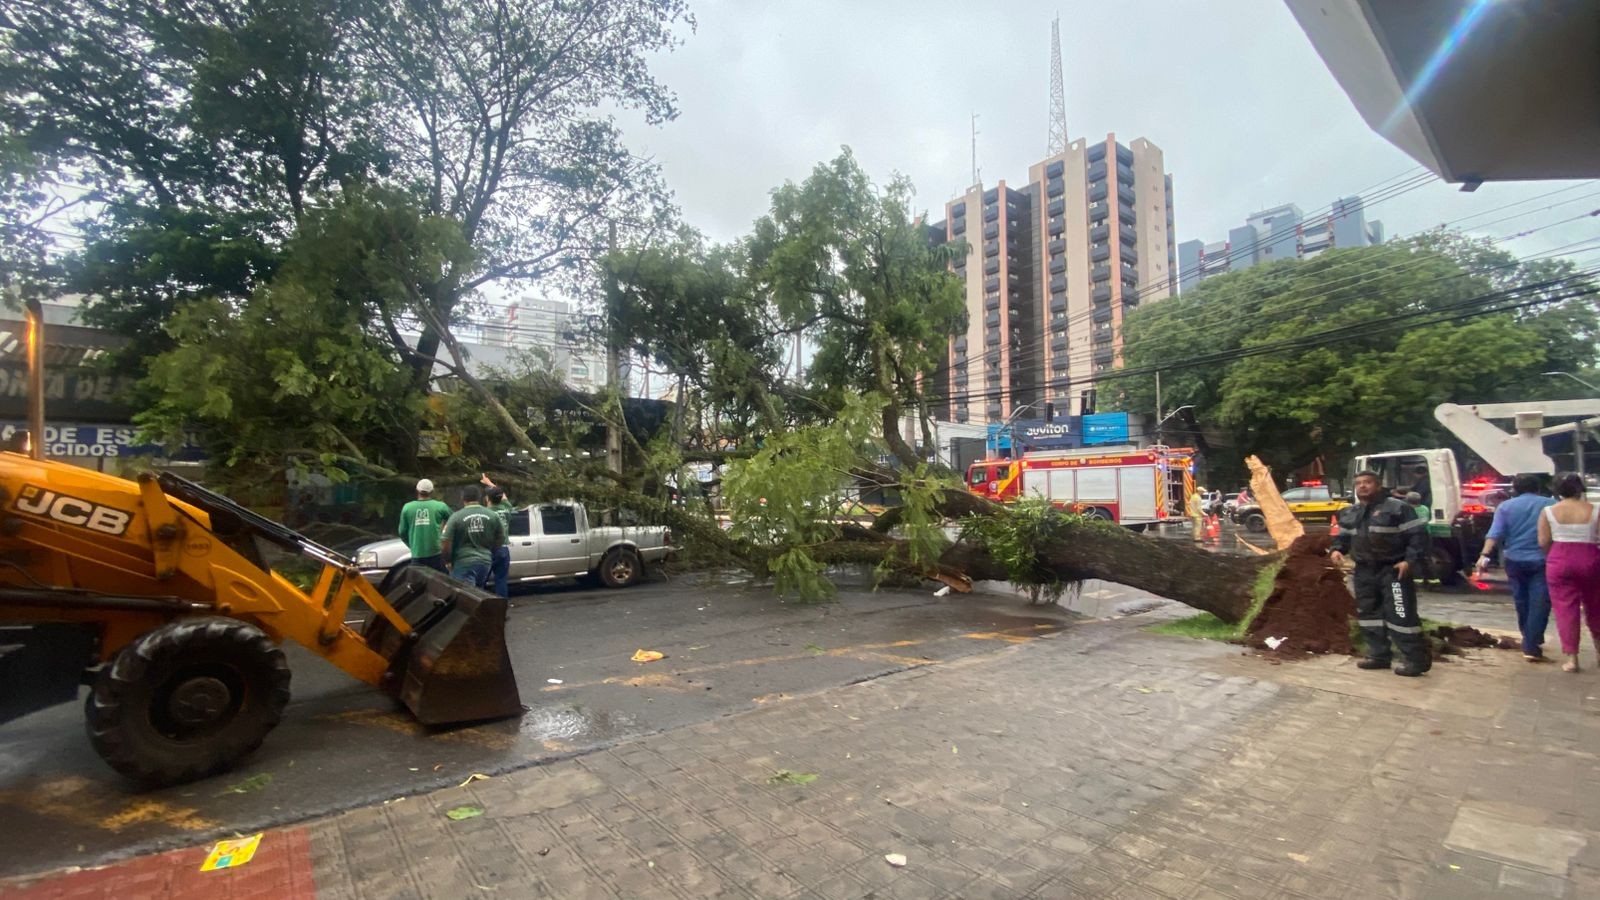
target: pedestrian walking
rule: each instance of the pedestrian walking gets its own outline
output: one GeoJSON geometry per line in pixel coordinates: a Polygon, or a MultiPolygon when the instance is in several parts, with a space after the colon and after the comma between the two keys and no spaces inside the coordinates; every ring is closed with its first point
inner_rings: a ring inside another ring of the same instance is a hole
{"type": "Polygon", "coordinates": [[[1582,619],[1586,621],[1596,647],[1600,650],[1600,527],[1600,505],[1588,502],[1583,477],[1577,474],[1566,474],[1556,484],[1557,502],[1545,508],[1538,524],[1538,543],[1546,552],[1546,574],[1550,599],[1562,651],[1566,658],[1562,668],[1567,672],[1577,672],[1582,619]]]}
{"type": "Polygon", "coordinates": [[[1396,675],[1411,677],[1422,675],[1431,668],[1431,655],[1423,635],[1417,608],[1414,573],[1426,565],[1430,547],[1426,522],[1418,518],[1414,509],[1398,498],[1385,496],[1375,472],[1365,470],[1357,473],[1354,480],[1356,503],[1341,510],[1337,518],[1339,532],[1332,540],[1331,560],[1341,568],[1347,556],[1355,562],[1353,581],[1359,623],[1368,655],[1356,665],[1364,670],[1386,669],[1391,667],[1391,639],[1404,661],[1393,669],[1396,675]]]}
{"type": "MultiPolygon", "coordinates": [[[[502,488],[494,483],[485,472],[481,474],[481,482],[486,490],[486,506],[499,517],[508,542],[512,514],[514,508],[502,488]]],[[[508,597],[508,581],[510,554],[509,543],[504,543],[493,551],[489,578],[495,594],[501,597],[508,597]]]]}
{"type": "Polygon", "coordinates": [[[431,480],[423,477],[415,485],[416,499],[406,503],[401,510],[398,532],[399,536],[406,544],[410,552],[412,564],[425,566],[441,572],[447,571],[441,551],[442,530],[451,513],[448,505],[432,497],[434,486],[431,480]]]}
{"type": "Polygon", "coordinates": [[[487,585],[494,549],[505,544],[506,532],[497,514],[481,505],[483,493],[477,485],[464,488],[463,508],[451,515],[445,526],[442,541],[442,550],[452,575],[481,589],[487,585]]]}
{"type": "Polygon", "coordinates": [[[1524,657],[1531,662],[1544,661],[1543,644],[1551,609],[1546,577],[1544,553],[1539,544],[1539,521],[1545,508],[1554,504],[1554,500],[1539,494],[1540,478],[1532,474],[1519,474],[1512,479],[1513,496],[1498,505],[1476,568],[1476,577],[1481,579],[1487,569],[1491,555],[1498,547],[1512,592],[1520,630],[1524,657]]]}

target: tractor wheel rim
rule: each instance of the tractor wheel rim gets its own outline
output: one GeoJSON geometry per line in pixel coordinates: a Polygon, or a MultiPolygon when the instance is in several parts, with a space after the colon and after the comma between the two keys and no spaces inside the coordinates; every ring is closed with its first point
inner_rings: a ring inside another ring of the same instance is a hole
{"type": "Polygon", "coordinates": [[[201,676],[184,681],[173,689],[167,711],[174,723],[185,729],[195,729],[217,724],[228,712],[233,705],[233,693],[225,682],[215,677],[201,676]]]}

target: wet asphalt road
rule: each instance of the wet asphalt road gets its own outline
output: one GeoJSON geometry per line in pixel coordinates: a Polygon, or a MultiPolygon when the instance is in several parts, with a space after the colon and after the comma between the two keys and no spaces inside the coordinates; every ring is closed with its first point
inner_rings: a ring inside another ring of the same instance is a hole
{"type": "Polygon", "coordinates": [[[937,598],[926,592],[842,590],[838,603],[808,606],[781,602],[763,589],[698,576],[615,591],[544,587],[516,596],[506,631],[526,713],[521,719],[430,733],[388,698],[291,645],[294,697],[282,723],[239,769],[198,783],[141,794],[103,764],[88,745],[79,703],[58,706],[0,726],[0,817],[7,837],[0,844],[0,876],[85,864],[153,849],[186,846],[418,792],[565,756],[916,666],[989,651],[1064,629],[1075,617],[1064,609],[1029,607],[1014,597],[978,594],[937,598]],[[643,665],[629,659],[638,648],[663,651],[667,658],[643,665]]]}

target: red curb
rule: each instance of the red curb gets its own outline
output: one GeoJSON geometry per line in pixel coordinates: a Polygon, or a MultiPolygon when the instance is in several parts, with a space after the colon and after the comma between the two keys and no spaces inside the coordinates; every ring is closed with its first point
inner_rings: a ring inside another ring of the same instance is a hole
{"type": "Polygon", "coordinates": [[[243,866],[210,872],[199,871],[209,851],[210,845],[138,857],[93,869],[44,875],[0,886],[0,897],[9,900],[122,900],[151,897],[188,898],[195,900],[227,900],[231,898],[277,898],[281,900],[310,900],[316,896],[308,832],[304,827],[266,833],[253,859],[243,866]]]}

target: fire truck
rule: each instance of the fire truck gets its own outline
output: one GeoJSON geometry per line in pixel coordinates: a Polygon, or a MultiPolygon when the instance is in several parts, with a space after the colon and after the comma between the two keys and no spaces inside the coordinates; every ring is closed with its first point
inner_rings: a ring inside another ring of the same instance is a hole
{"type": "Polygon", "coordinates": [[[1029,454],[1017,459],[994,459],[973,463],[966,474],[969,491],[998,502],[1015,502],[1025,497],[1042,497],[1062,508],[1140,530],[1152,524],[1184,519],[1188,498],[1194,489],[1194,449],[1158,446],[1139,450],[1132,446],[1029,454]]]}

